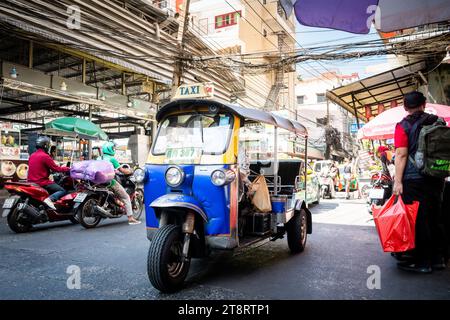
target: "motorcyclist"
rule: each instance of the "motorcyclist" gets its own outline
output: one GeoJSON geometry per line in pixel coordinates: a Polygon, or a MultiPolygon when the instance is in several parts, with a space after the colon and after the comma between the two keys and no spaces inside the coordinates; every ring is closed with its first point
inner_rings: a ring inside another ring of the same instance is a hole
{"type": "MultiPolygon", "coordinates": [[[[130,197],[126,191],[123,187],[117,180],[113,179],[111,182],[110,186],[115,195],[121,200],[125,203],[126,214],[127,214],[129,224],[132,225],[140,224],[142,221],[136,220],[133,216],[133,212],[130,197]]],[[[127,175],[132,173],[131,170],[121,167],[119,162],[115,158],[115,144],[112,142],[107,142],[103,145],[102,150],[103,155],[102,158],[103,159],[111,162],[115,170],[127,175]]]]}
{"type": "Polygon", "coordinates": [[[337,167],[334,162],[331,162],[330,166],[323,166],[321,172],[320,171],[320,176],[327,178],[327,182],[330,186],[331,198],[335,198],[335,182],[336,176],[340,175],[339,174],[339,171],[337,167]]]}
{"type": "Polygon", "coordinates": [[[49,179],[50,172],[66,172],[70,170],[70,167],[58,166],[48,153],[51,142],[50,138],[46,136],[40,136],[36,141],[36,149],[38,150],[29,157],[28,182],[35,183],[47,190],[50,196],[43,201],[49,208],[56,210],[54,203],[56,201],[66,194],[67,192],[64,188],[49,179]]]}
{"type": "Polygon", "coordinates": [[[388,147],[382,145],[380,146],[379,146],[376,153],[378,158],[380,159],[382,166],[383,173],[389,176],[391,176],[389,169],[389,165],[391,164],[392,155],[388,147]]]}

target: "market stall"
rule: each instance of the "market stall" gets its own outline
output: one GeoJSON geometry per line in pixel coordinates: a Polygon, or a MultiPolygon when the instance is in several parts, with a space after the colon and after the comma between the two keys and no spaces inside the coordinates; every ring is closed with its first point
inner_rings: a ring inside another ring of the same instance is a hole
{"type": "Polygon", "coordinates": [[[26,153],[21,152],[21,134],[18,128],[13,127],[11,123],[0,123],[0,187],[7,181],[21,181],[26,180],[27,176],[28,168],[27,162],[28,158],[26,153]]]}

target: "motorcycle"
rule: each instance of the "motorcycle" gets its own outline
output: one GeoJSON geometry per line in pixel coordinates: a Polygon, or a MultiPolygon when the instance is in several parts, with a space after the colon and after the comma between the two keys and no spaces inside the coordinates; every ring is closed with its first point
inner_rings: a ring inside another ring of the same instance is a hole
{"type": "Polygon", "coordinates": [[[69,220],[74,224],[78,224],[78,220],[73,209],[74,205],[74,200],[78,194],[74,189],[73,181],[66,173],[58,173],[53,175],[55,183],[61,185],[64,189],[69,190],[69,193],[58,200],[54,202],[57,211],[48,208],[43,201],[49,197],[49,193],[42,187],[34,183],[18,182],[6,182],[4,188],[10,193],[10,197],[6,199],[3,205],[3,217],[7,217],[7,223],[11,230],[17,233],[22,233],[27,232],[35,225],[50,222],[69,220]]]}
{"type": "Polygon", "coordinates": [[[322,199],[329,198],[327,199],[332,199],[332,177],[329,175],[321,175],[320,178],[319,182],[321,187],[321,195],[322,199]]]}
{"type": "Polygon", "coordinates": [[[380,173],[375,173],[371,178],[371,187],[367,198],[368,208],[369,213],[372,214],[373,206],[381,206],[391,197],[393,189],[393,181],[389,174],[387,174],[382,171],[378,172],[380,173]]]}
{"type": "MultiPolygon", "coordinates": [[[[81,181],[85,191],[81,193],[74,199],[75,203],[74,209],[78,211],[78,218],[82,226],[87,229],[94,228],[99,224],[102,219],[112,219],[119,218],[126,215],[125,203],[117,197],[111,189],[108,184],[94,184],[88,181],[81,181]]],[[[141,217],[144,206],[144,192],[138,185],[143,169],[136,169],[133,174],[126,175],[122,174],[117,174],[116,179],[124,188],[130,197],[133,211],[133,217],[137,220],[141,217]]]]}

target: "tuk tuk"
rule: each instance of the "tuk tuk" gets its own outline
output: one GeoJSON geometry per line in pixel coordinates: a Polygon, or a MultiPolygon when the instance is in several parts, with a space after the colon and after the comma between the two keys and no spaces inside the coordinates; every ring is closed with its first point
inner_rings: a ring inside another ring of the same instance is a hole
{"type": "Polygon", "coordinates": [[[262,110],[250,109],[213,100],[195,99],[177,99],[161,107],[156,116],[158,123],[157,135],[150,151],[143,178],[146,214],[147,236],[150,241],[148,256],[148,277],[153,286],[163,292],[173,292],[181,288],[188,273],[191,259],[206,257],[211,250],[233,250],[247,247],[262,241],[281,239],[286,233],[289,248],[292,253],[302,252],[306,245],[307,235],[312,232],[311,214],[306,203],[307,177],[307,129],[299,123],[262,110]],[[255,204],[255,184],[259,191],[267,189],[265,205],[255,204]]]}

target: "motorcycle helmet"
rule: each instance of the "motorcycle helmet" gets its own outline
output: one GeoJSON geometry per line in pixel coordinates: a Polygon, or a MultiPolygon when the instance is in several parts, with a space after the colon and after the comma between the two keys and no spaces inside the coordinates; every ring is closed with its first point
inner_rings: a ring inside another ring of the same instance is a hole
{"type": "Polygon", "coordinates": [[[112,142],[107,142],[103,145],[102,149],[102,153],[106,155],[114,156],[115,154],[115,144],[112,142]]]}
{"type": "Polygon", "coordinates": [[[48,152],[49,148],[50,148],[51,142],[50,138],[46,136],[41,136],[37,138],[36,143],[36,148],[38,149],[42,149],[46,152],[48,152]]]}

